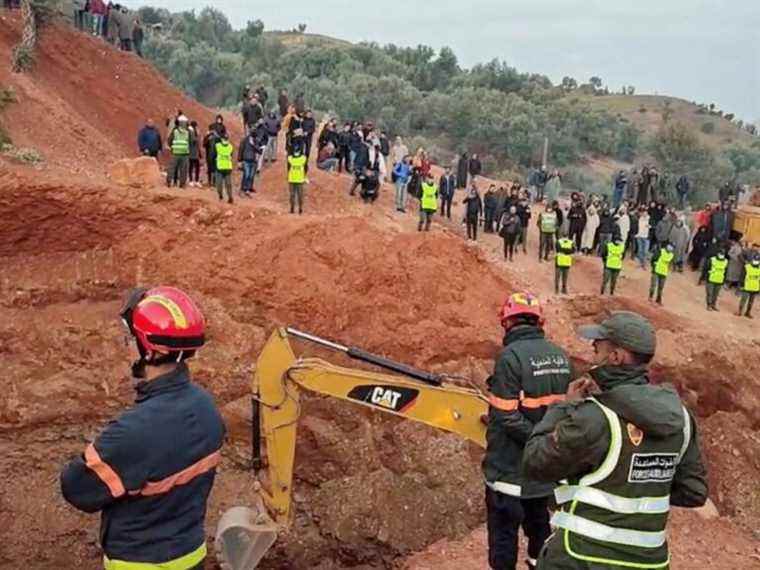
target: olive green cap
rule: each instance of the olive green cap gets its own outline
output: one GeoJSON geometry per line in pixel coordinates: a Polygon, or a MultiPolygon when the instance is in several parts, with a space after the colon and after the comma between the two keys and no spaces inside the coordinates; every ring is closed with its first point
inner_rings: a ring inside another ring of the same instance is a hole
{"type": "Polygon", "coordinates": [[[642,355],[654,355],[656,348],[656,333],[654,328],[648,320],[639,314],[628,311],[620,311],[613,314],[599,325],[588,325],[579,327],[578,332],[579,336],[588,340],[607,340],[620,347],[642,355]]]}

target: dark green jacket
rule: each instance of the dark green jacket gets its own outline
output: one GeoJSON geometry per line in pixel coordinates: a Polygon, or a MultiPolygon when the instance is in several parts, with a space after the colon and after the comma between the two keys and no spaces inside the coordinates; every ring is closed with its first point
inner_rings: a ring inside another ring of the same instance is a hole
{"type": "MultiPolygon", "coordinates": [[[[607,420],[598,406],[587,400],[559,403],[549,410],[533,432],[527,444],[523,460],[523,473],[528,477],[547,482],[576,477],[592,472],[602,463],[610,445],[610,433],[607,420]]],[[[592,371],[592,375],[603,392],[594,398],[648,434],[658,438],[683,431],[684,421],[681,400],[671,385],[654,386],[649,384],[644,365],[623,367],[604,367],[592,371]]],[[[692,433],[691,440],[677,468],[672,484],[670,495],[671,506],[694,507],[703,505],[707,498],[707,477],[701,455],[695,418],[691,415],[692,433]]]]}
{"type": "Polygon", "coordinates": [[[488,379],[491,401],[487,434],[487,447],[483,467],[486,483],[505,483],[498,490],[514,496],[529,497],[550,496],[554,485],[525,480],[521,473],[523,449],[534,427],[543,417],[549,402],[563,398],[571,378],[571,365],[564,351],[545,339],[543,330],[535,326],[521,325],[510,330],[504,339],[504,347],[497,358],[493,375],[488,379]]]}

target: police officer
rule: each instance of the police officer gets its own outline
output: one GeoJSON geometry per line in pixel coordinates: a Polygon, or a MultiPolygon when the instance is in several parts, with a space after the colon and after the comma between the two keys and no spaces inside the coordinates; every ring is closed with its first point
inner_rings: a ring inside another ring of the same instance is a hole
{"type": "Polygon", "coordinates": [[[745,264],[743,274],[742,284],[743,283],[739,309],[737,316],[744,316],[751,319],[752,317],[751,312],[754,300],[760,290],[760,254],[755,254],[751,261],[745,264]]]}
{"type": "Polygon", "coordinates": [[[208,496],[213,485],[225,431],[221,417],[210,395],[192,382],[186,362],[204,345],[204,318],[195,303],[183,292],[170,286],[150,289],[140,288],[131,293],[121,312],[126,329],[125,339],[134,359],[131,370],[137,396],[135,405],[109,424],[81,455],[66,465],[60,475],[63,497],[77,509],[90,513],[101,511],[100,544],[104,550],[104,570],[156,569],[186,570],[202,568],[206,552],[204,521],[208,496]]]}
{"type": "Polygon", "coordinates": [[[539,557],[538,569],[584,570],[610,568],[668,568],[669,558],[666,535],[669,506],[698,507],[705,503],[708,495],[706,471],[702,461],[695,419],[685,407],[672,385],[651,385],[646,371],[656,349],[656,334],[648,320],[633,312],[617,312],[600,324],[580,327],[580,336],[593,341],[595,365],[588,376],[575,381],[568,388],[567,401],[551,407],[532,433],[523,454],[523,471],[526,477],[545,482],[568,480],[555,490],[555,500],[562,510],[555,513],[552,523],[556,530],[539,557]]]}
{"type": "Polygon", "coordinates": [[[550,404],[564,399],[571,377],[571,364],[563,350],[546,340],[543,329],[543,314],[538,298],[528,293],[515,293],[506,300],[500,312],[501,323],[505,331],[504,346],[497,358],[493,375],[489,379],[490,403],[487,426],[487,446],[483,466],[486,483],[486,500],[490,566],[495,570],[513,570],[516,566],[518,550],[518,530],[521,524],[528,539],[528,567],[534,568],[536,559],[550,531],[547,504],[553,488],[553,483],[540,483],[521,477],[520,468],[524,446],[535,424],[539,422],[550,404]]]}
{"type": "Polygon", "coordinates": [[[437,211],[438,201],[438,188],[435,184],[433,176],[430,172],[422,183],[421,187],[420,210],[420,217],[418,225],[418,231],[422,231],[424,226],[424,231],[429,231],[432,218],[437,211]]]}
{"type": "Polygon", "coordinates": [[[558,220],[556,211],[550,203],[547,203],[545,209],[538,217],[537,223],[540,231],[539,254],[539,262],[548,261],[549,254],[553,249],[555,239],[558,226],[558,220]]]}
{"type": "Polygon", "coordinates": [[[557,253],[555,259],[555,294],[559,294],[560,279],[562,283],[562,294],[567,294],[567,284],[569,271],[573,262],[573,254],[575,250],[573,240],[563,237],[558,240],[557,247],[557,253]]]}
{"type": "Polygon", "coordinates": [[[651,277],[649,293],[649,301],[652,302],[655,297],[656,290],[656,303],[662,306],[662,295],[665,283],[675,256],[674,251],[674,247],[672,243],[667,243],[663,248],[657,248],[652,256],[651,263],[652,272],[651,277]]]}
{"type": "Polygon", "coordinates": [[[604,266],[603,279],[601,293],[603,296],[609,282],[610,288],[610,295],[614,296],[617,280],[623,266],[623,257],[625,245],[619,234],[617,234],[612,241],[605,243],[602,253],[602,257],[604,266]]]}
{"type": "Polygon", "coordinates": [[[728,260],[726,257],[725,252],[721,250],[714,256],[707,260],[706,271],[707,275],[706,288],[706,302],[707,310],[718,311],[717,303],[721,288],[725,282],[726,272],[728,265],[728,260]]]}

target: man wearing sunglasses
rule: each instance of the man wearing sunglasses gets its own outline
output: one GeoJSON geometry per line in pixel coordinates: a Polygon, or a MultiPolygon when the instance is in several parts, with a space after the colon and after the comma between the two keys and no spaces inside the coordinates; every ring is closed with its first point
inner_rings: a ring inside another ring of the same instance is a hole
{"type": "Polygon", "coordinates": [[[131,373],[137,394],[135,405],[109,424],[81,455],[67,464],[60,475],[63,497],[77,509],[90,513],[101,511],[100,543],[104,550],[104,570],[189,570],[202,568],[206,553],[204,524],[207,500],[213,484],[225,430],[221,417],[210,394],[191,382],[190,372],[186,363],[205,343],[205,323],[200,310],[184,292],[171,287],[158,287],[151,289],[140,288],[131,292],[121,312],[133,358],[131,373]]]}

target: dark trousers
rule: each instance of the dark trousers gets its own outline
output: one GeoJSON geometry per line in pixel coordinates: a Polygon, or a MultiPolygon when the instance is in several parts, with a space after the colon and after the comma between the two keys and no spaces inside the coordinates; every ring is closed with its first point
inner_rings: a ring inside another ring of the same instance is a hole
{"type": "Polygon", "coordinates": [[[173,155],[167,173],[167,186],[171,186],[173,184],[178,184],[180,188],[184,188],[187,182],[188,169],[189,159],[187,155],[173,155]]]}
{"type": "Polygon", "coordinates": [[[214,174],[216,169],[215,166],[215,159],[206,161],[207,171],[207,175],[208,185],[211,186],[215,185],[214,174]]]}
{"type": "Polygon", "coordinates": [[[190,182],[199,182],[200,172],[200,160],[191,158],[189,161],[189,178],[190,182]]]}
{"type": "Polygon", "coordinates": [[[575,244],[576,251],[580,251],[582,242],[583,226],[575,225],[571,225],[570,229],[570,233],[569,237],[575,244]]]}
{"type": "Polygon", "coordinates": [[[716,307],[722,285],[723,284],[718,284],[710,283],[708,280],[706,283],[706,304],[708,308],[716,309],[716,307]]]}
{"type": "Polygon", "coordinates": [[[757,293],[755,292],[742,291],[741,295],[739,311],[739,315],[751,316],[751,313],[755,297],[757,296],[757,293]],[[746,312],[744,311],[746,306],[746,312]]]}
{"type": "Polygon", "coordinates": [[[295,213],[295,207],[297,203],[299,215],[303,212],[303,183],[289,183],[290,209],[290,213],[295,213]]]}
{"type": "Polygon", "coordinates": [[[508,234],[503,238],[504,246],[504,256],[505,260],[512,261],[515,249],[516,242],[519,234],[508,234]]]}
{"type": "Polygon", "coordinates": [[[120,42],[121,49],[124,51],[132,51],[132,40],[128,39],[121,39],[120,42]]]}
{"type": "Polygon", "coordinates": [[[489,565],[494,570],[512,570],[516,568],[518,552],[518,530],[521,525],[528,540],[528,557],[537,559],[543,545],[550,534],[548,503],[548,498],[523,499],[514,497],[486,488],[486,501],[489,555],[489,565]]]}
{"type": "Polygon", "coordinates": [[[478,217],[467,217],[466,219],[467,239],[477,240],[478,217]]]}
{"type": "Polygon", "coordinates": [[[451,211],[453,196],[449,196],[442,198],[441,202],[440,215],[443,216],[445,215],[447,218],[451,219],[451,211]]]}
{"type": "Polygon", "coordinates": [[[219,200],[223,200],[223,190],[226,190],[228,203],[233,203],[232,190],[232,171],[217,171],[215,178],[216,184],[216,189],[218,194],[219,200]]]}
{"type": "Polygon", "coordinates": [[[494,210],[489,208],[485,209],[484,218],[485,216],[484,229],[484,233],[493,233],[494,210]]]}
{"type": "Polygon", "coordinates": [[[558,294],[560,291],[560,280],[561,282],[561,291],[563,294],[567,294],[567,284],[570,267],[562,267],[555,265],[555,294],[558,294]]]}
{"type": "Polygon", "coordinates": [[[649,294],[649,298],[650,300],[654,298],[656,292],[656,302],[662,305],[662,294],[664,289],[666,278],[665,276],[659,275],[653,271],[651,275],[649,294]]]}
{"type": "Polygon", "coordinates": [[[602,287],[601,290],[601,294],[604,294],[608,284],[610,285],[610,295],[614,295],[617,281],[619,274],[621,270],[615,269],[605,268],[604,270],[602,287]]]}
{"type": "Polygon", "coordinates": [[[553,247],[555,238],[555,233],[541,232],[540,235],[539,256],[539,260],[548,260],[549,254],[553,251],[553,247]]]}
{"type": "Polygon", "coordinates": [[[338,161],[338,172],[342,172],[344,170],[349,173],[350,169],[350,152],[348,147],[339,147],[337,155],[338,161]]]}

